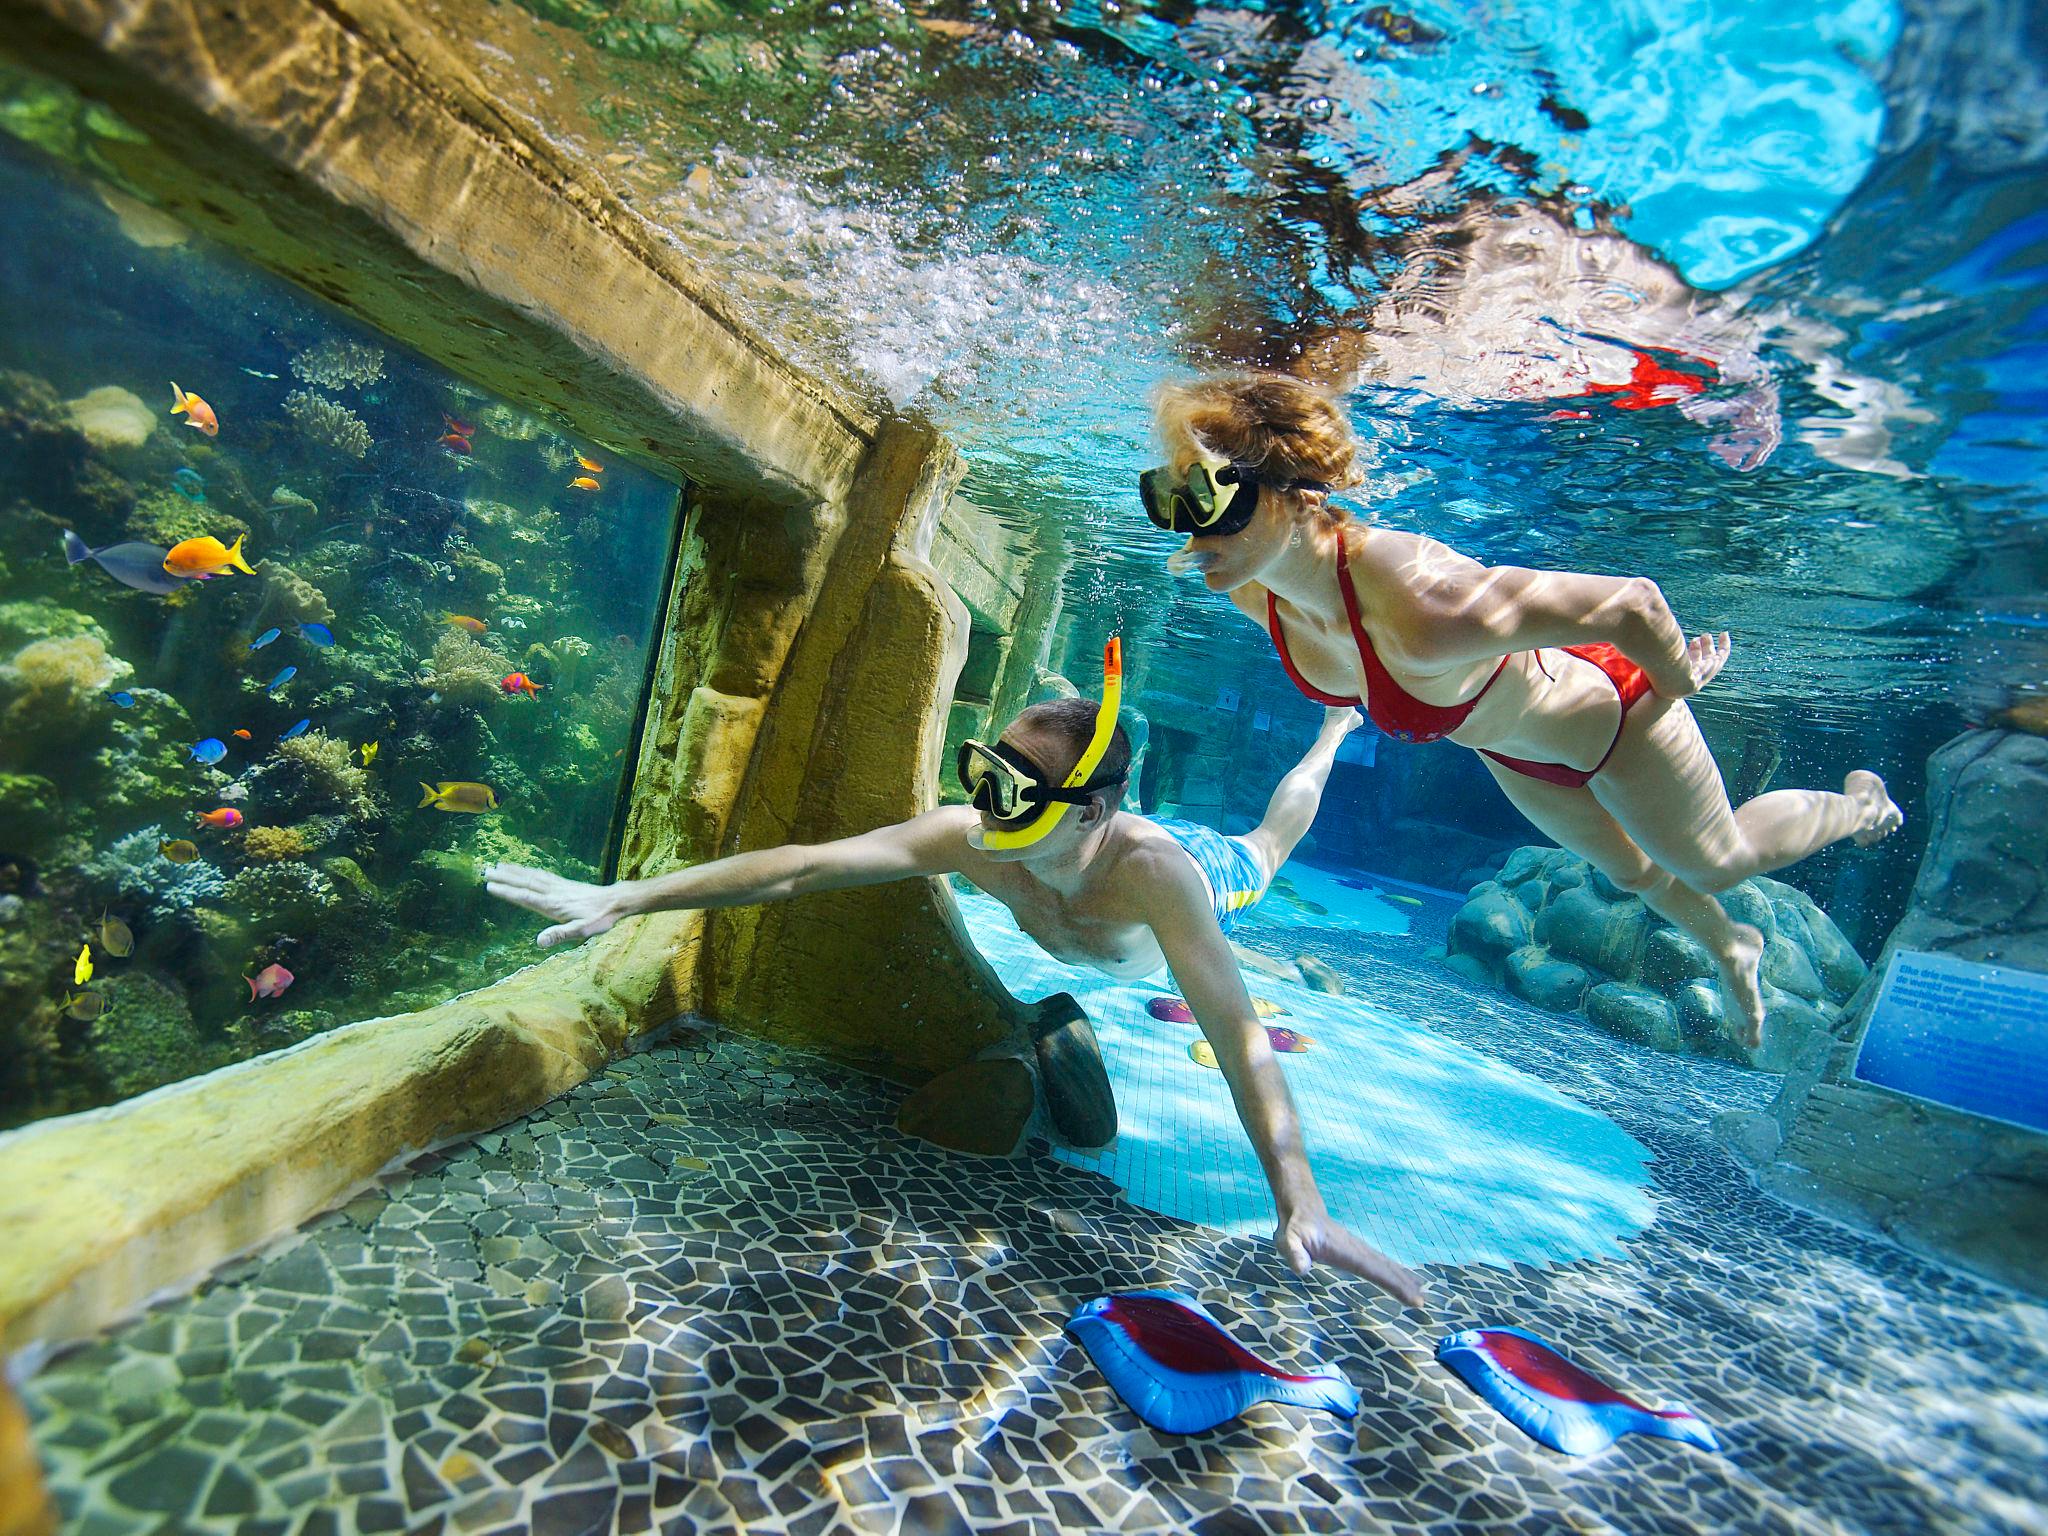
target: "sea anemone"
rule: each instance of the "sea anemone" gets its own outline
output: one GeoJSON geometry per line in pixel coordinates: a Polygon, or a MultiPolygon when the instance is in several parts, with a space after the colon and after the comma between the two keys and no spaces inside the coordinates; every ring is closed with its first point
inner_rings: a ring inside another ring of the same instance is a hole
{"type": "Polygon", "coordinates": [[[353,412],[326,397],[300,390],[288,394],[283,401],[283,411],[309,440],[359,459],[366,457],[374,442],[365,423],[353,412]]]}

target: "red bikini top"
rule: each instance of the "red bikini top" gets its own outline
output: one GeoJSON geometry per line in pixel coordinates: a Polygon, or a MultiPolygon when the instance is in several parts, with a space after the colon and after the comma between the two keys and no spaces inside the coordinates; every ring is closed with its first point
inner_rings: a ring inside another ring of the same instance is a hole
{"type": "Polygon", "coordinates": [[[1268,591],[1268,628],[1282,664],[1299,690],[1313,701],[1331,706],[1357,706],[1364,702],[1369,717],[1382,732],[1406,742],[1431,742],[1444,738],[1462,725],[1504,668],[1508,658],[1504,655],[1485,685],[1471,699],[1452,706],[1435,706],[1410,695],[1382,664],[1361,620],[1360,608],[1341,546],[1337,555],[1337,572],[1349,622],[1367,680],[1369,700],[1336,696],[1315,688],[1297,671],[1286,646],[1277,611],[1277,596],[1268,591]]]}

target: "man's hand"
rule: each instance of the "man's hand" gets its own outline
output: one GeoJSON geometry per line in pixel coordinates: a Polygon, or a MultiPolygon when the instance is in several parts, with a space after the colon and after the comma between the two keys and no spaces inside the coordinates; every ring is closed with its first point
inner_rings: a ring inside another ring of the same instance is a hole
{"type": "Polygon", "coordinates": [[[612,928],[622,914],[614,900],[614,888],[564,878],[540,869],[502,862],[484,870],[488,892],[547,917],[556,925],[541,931],[536,940],[542,949],[595,936],[612,928]]]}
{"type": "Polygon", "coordinates": [[[1297,1275],[1306,1275],[1316,1263],[1324,1263],[1370,1281],[1409,1306],[1427,1313],[1427,1301],[1419,1277],[1336,1222],[1319,1203],[1284,1214],[1273,1239],[1277,1252],[1297,1275]]]}

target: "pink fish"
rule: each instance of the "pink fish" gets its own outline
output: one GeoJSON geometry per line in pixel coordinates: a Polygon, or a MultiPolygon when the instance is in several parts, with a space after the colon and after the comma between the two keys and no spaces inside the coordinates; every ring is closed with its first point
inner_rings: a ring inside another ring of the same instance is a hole
{"type": "Polygon", "coordinates": [[[252,1002],[259,997],[278,997],[295,981],[294,974],[280,964],[274,962],[259,971],[253,979],[245,974],[243,979],[251,986],[252,1002]]]}

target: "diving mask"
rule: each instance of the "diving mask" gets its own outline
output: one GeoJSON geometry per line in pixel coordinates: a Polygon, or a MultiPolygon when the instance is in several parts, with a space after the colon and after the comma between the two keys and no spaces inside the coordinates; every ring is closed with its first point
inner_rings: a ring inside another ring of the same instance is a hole
{"type": "Polygon", "coordinates": [[[1085,804],[1112,781],[1097,783],[1090,781],[1114,737],[1121,700],[1121,654],[1119,637],[1111,637],[1105,648],[1103,697],[1089,744],[1061,785],[1052,788],[1046,774],[1015,748],[969,739],[960,745],[957,760],[958,774],[976,809],[1005,825],[981,834],[981,846],[994,852],[1031,846],[1053,831],[1069,805],[1085,804]]]}
{"type": "MultiPolygon", "coordinates": [[[[1199,459],[1182,476],[1167,465],[1148,470],[1139,476],[1139,495],[1149,519],[1160,528],[1189,535],[1222,537],[1238,533],[1249,523],[1256,510],[1261,477],[1256,467],[1242,462],[1199,459]]],[[[1307,478],[1268,482],[1277,490],[1329,491],[1330,485],[1307,478]]]]}

